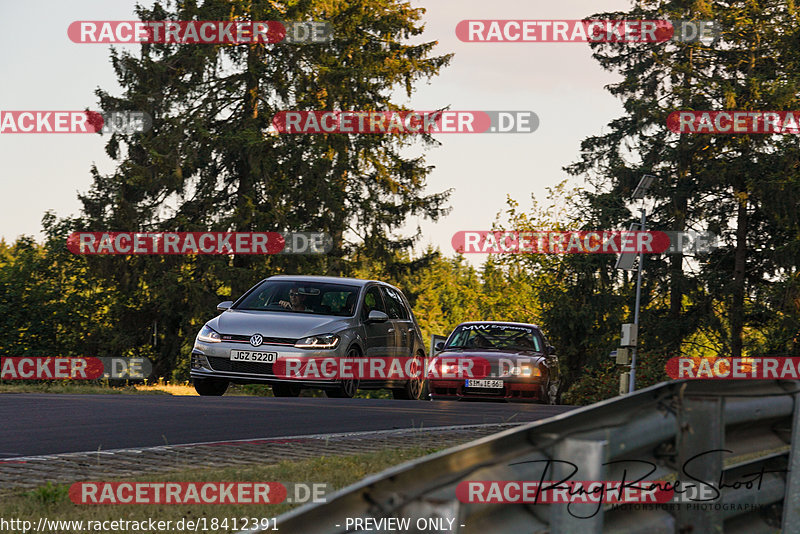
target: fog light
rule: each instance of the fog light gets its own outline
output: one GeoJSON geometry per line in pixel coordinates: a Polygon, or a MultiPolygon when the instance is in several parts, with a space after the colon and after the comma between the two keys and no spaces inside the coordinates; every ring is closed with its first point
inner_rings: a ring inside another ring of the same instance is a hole
{"type": "Polygon", "coordinates": [[[191,365],[192,369],[199,369],[203,368],[207,369],[211,369],[210,365],[205,355],[193,353],[191,360],[191,365]]]}

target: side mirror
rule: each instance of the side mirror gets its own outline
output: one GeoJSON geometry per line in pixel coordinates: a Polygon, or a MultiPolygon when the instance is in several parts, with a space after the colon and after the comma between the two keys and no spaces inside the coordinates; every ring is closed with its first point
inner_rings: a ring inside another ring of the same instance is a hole
{"type": "Polygon", "coordinates": [[[547,346],[546,354],[549,355],[554,355],[556,354],[556,350],[554,346],[550,345],[547,346]]]}
{"type": "Polygon", "coordinates": [[[436,343],[434,348],[435,350],[435,351],[439,352],[443,350],[445,346],[445,343],[440,341],[441,342],[436,343]]]}
{"type": "Polygon", "coordinates": [[[387,314],[381,311],[377,310],[373,310],[369,312],[368,318],[368,322],[372,322],[381,323],[387,321],[389,318],[387,314]]]}
{"type": "Polygon", "coordinates": [[[219,303],[216,308],[219,311],[225,311],[231,308],[233,301],[224,301],[220,303],[219,303]]]}

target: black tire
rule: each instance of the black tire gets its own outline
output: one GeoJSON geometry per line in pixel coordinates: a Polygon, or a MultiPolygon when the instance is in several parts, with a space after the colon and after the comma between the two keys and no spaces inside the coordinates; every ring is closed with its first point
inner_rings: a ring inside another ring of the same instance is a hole
{"type": "Polygon", "coordinates": [[[408,380],[403,388],[399,389],[392,389],[393,398],[399,400],[427,400],[428,396],[428,384],[425,378],[425,359],[424,355],[418,353],[415,358],[421,362],[422,368],[418,379],[408,380]]]}
{"type": "Polygon", "coordinates": [[[271,385],[274,397],[298,397],[302,389],[299,384],[283,383],[276,383],[271,385]]]}
{"type": "Polygon", "coordinates": [[[226,391],[230,382],[225,379],[206,378],[204,379],[194,378],[193,383],[194,387],[198,394],[202,396],[222,396],[226,391]]]}
{"type": "MultiPolygon", "coordinates": [[[[359,382],[359,379],[342,379],[336,388],[328,389],[325,390],[326,396],[330,398],[352,398],[357,394],[359,382]]],[[[353,358],[361,356],[360,351],[355,347],[353,347],[348,351],[347,358],[353,358]]]]}

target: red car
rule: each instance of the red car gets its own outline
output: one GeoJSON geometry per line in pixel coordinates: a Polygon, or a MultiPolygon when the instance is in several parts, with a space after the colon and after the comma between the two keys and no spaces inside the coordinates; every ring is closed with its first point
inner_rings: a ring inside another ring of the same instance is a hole
{"type": "Polygon", "coordinates": [[[438,352],[429,365],[429,390],[432,399],[486,399],[537,402],[557,405],[559,380],[558,363],[554,348],[548,344],[539,327],[532,324],[509,322],[482,321],[463,323],[457,326],[444,343],[439,343],[435,348],[438,352]]]}

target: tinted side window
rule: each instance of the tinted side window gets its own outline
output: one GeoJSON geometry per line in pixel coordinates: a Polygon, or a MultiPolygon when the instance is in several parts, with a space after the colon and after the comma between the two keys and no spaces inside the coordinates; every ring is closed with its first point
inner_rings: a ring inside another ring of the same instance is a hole
{"type": "Polygon", "coordinates": [[[391,319],[408,319],[408,314],[401,297],[395,290],[391,288],[383,287],[384,294],[386,297],[386,302],[388,309],[388,314],[391,319]]]}
{"type": "Polygon", "coordinates": [[[369,288],[365,294],[364,300],[363,313],[362,312],[364,318],[368,317],[370,311],[377,310],[386,313],[386,311],[380,291],[377,285],[369,288]]]}
{"type": "Polygon", "coordinates": [[[537,334],[536,338],[538,343],[539,343],[541,347],[536,349],[546,353],[548,343],[546,339],[543,334],[539,331],[537,334]]]}

